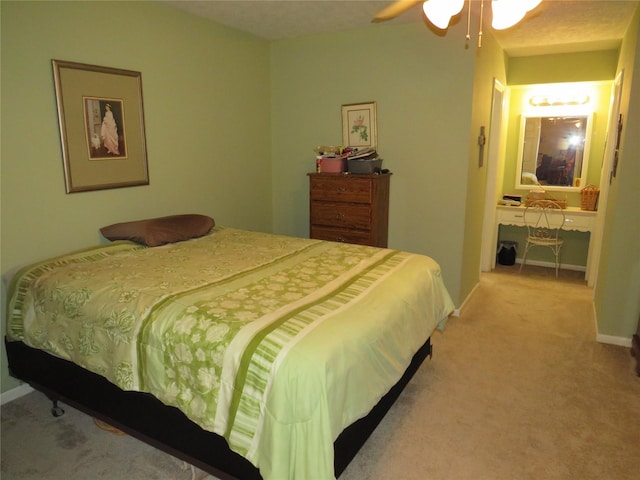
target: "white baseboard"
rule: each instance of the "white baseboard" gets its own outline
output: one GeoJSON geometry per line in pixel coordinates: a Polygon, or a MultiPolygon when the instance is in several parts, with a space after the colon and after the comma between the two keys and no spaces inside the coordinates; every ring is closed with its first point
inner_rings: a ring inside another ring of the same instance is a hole
{"type": "Polygon", "coordinates": [[[452,314],[452,316],[457,317],[459,317],[464,307],[474,294],[476,290],[480,285],[480,283],[478,282],[467,296],[462,303],[459,308],[456,308],[452,314]]]}
{"type": "MultiPolygon", "coordinates": [[[[624,337],[607,335],[596,333],[596,341],[600,343],[608,344],[630,348],[632,347],[632,337],[624,337]]],[[[593,314],[595,325],[596,332],[598,332],[598,324],[597,313],[594,302],[592,305],[593,309],[593,314]]]]}
{"type": "Polygon", "coordinates": [[[611,336],[609,335],[597,334],[596,337],[597,342],[601,343],[608,344],[630,348],[631,348],[632,344],[632,338],[628,337],[611,336]]]}
{"type": "MultiPolygon", "coordinates": [[[[572,265],[568,263],[560,263],[560,270],[573,270],[577,272],[586,272],[588,268],[583,265],[572,265]]],[[[543,262],[539,260],[527,260],[527,265],[535,265],[541,267],[556,268],[556,264],[552,262],[543,262]]],[[[522,258],[516,258],[516,263],[522,263],[522,258]]]]}
{"type": "MultiPolygon", "coordinates": [[[[555,264],[552,262],[533,260],[527,259],[526,265],[530,265],[546,267],[555,269],[555,264]]],[[[586,272],[586,266],[578,265],[567,264],[561,263],[560,265],[560,269],[586,272]]],[[[516,263],[521,264],[523,260],[520,258],[516,258],[516,263]]]]}
{"type": "Polygon", "coordinates": [[[19,398],[25,395],[34,391],[34,390],[30,385],[26,384],[21,385],[1,394],[0,395],[0,405],[3,405],[19,398]]]}

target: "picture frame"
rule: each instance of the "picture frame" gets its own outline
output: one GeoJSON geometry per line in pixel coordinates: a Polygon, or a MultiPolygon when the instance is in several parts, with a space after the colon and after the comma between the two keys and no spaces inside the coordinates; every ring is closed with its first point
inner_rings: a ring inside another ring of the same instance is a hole
{"type": "Polygon", "coordinates": [[[149,184],[142,90],[141,72],[53,59],[52,61],[58,119],[61,141],[66,193],[72,193],[144,185],[149,184]]]}
{"type": "Polygon", "coordinates": [[[365,103],[349,104],[342,105],[342,119],[343,145],[360,149],[373,148],[377,148],[377,131],[376,102],[369,102],[365,103]]]}

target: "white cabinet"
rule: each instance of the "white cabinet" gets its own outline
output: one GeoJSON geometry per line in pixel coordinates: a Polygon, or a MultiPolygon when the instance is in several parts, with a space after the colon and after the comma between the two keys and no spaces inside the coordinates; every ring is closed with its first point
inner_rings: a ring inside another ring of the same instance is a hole
{"type": "MultiPolygon", "coordinates": [[[[576,207],[568,207],[563,210],[565,214],[565,221],[562,230],[585,232],[590,233],[594,231],[596,222],[597,211],[586,211],[576,207]]],[[[525,227],[524,220],[524,216],[525,206],[516,207],[512,206],[497,205],[496,210],[496,223],[495,234],[497,239],[500,225],[509,225],[521,227],[525,227]]],[[[586,273],[585,278],[591,283],[592,273],[590,268],[591,258],[592,242],[590,242],[587,258],[586,273]]],[[[493,265],[495,267],[495,258],[493,265]]]]}
{"type": "MultiPolygon", "coordinates": [[[[565,217],[565,223],[562,228],[565,230],[572,230],[584,232],[590,232],[594,229],[597,211],[588,211],[582,210],[577,207],[568,207],[563,210],[565,217]]],[[[524,226],[524,215],[525,207],[497,206],[496,227],[503,225],[524,226]]]]}

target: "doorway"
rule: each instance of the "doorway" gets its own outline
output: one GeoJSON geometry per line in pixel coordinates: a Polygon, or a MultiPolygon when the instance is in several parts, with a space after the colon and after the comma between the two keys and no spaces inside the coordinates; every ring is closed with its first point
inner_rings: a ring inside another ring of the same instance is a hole
{"type": "MultiPolygon", "coordinates": [[[[491,271],[495,266],[498,235],[496,225],[496,207],[501,199],[502,189],[502,181],[505,171],[505,152],[507,139],[504,133],[508,127],[510,90],[494,78],[494,84],[491,107],[491,123],[489,136],[487,160],[487,169],[480,267],[481,272],[491,271]]],[[[594,227],[590,234],[588,250],[586,257],[585,278],[589,287],[595,287],[598,269],[609,185],[614,166],[616,150],[622,81],[622,71],[614,81],[609,83],[608,128],[607,126],[605,149],[600,162],[600,198],[594,227]]]]}

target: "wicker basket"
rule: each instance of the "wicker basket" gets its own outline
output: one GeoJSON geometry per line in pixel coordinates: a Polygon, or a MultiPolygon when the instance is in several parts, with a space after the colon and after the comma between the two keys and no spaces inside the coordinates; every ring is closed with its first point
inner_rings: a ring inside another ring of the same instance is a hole
{"type": "Polygon", "coordinates": [[[566,209],[567,207],[567,200],[565,199],[557,199],[550,197],[549,197],[546,199],[552,201],[555,203],[561,208],[559,209],[566,209]]]}
{"type": "Polygon", "coordinates": [[[546,196],[546,194],[545,190],[541,189],[534,189],[530,190],[527,196],[527,200],[529,201],[544,200],[546,196]]]}
{"type": "Polygon", "coordinates": [[[600,190],[593,185],[588,185],[581,190],[581,210],[593,211],[597,210],[597,204],[600,190]]]}
{"type": "MultiPolygon", "coordinates": [[[[547,200],[552,201],[557,204],[560,208],[561,209],[566,209],[567,207],[567,200],[561,200],[549,197],[545,198],[541,200],[547,200]]],[[[525,206],[530,206],[534,203],[540,200],[538,199],[526,199],[525,202],[525,206]]]]}

